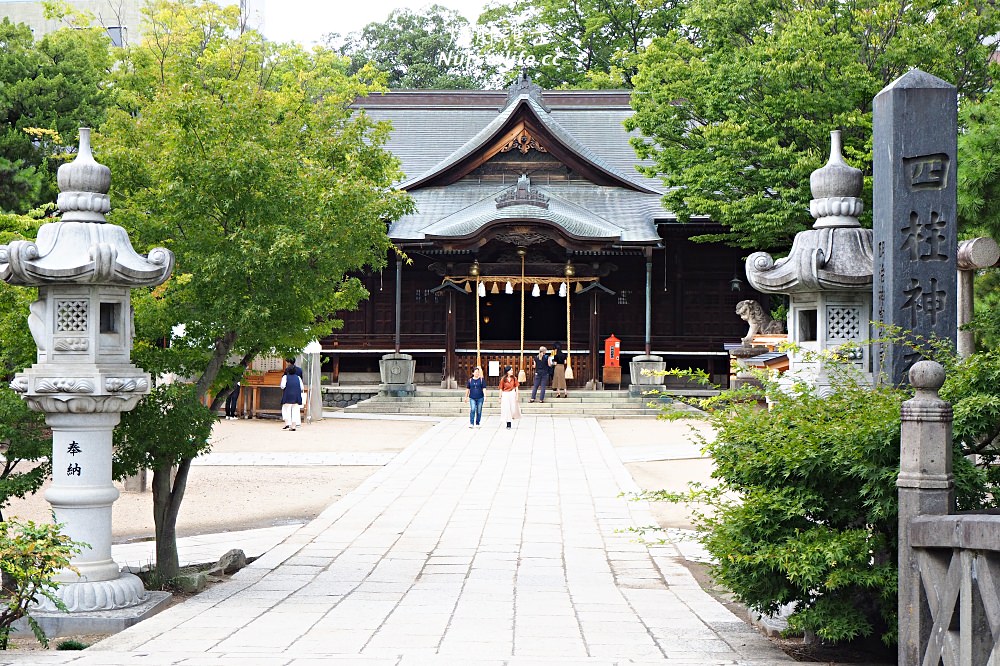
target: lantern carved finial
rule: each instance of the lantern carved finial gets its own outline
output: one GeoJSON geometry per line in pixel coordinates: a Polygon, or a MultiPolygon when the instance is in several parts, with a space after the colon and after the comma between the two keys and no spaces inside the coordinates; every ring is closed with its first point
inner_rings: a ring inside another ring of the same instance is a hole
{"type": "Polygon", "coordinates": [[[59,167],[56,178],[61,189],[56,202],[64,221],[74,221],[100,223],[106,223],[105,215],[110,209],[110,201],[108,194],[111,182],[111,172],[109,168],[95,161],[91,151],[89,128],[80,128],[80,144],[76,159],[59,167]]]}
{"type": "Polygon", "coordinates": [[[863,175],[861,170],[848,165],[844,160],[842,154],[842,142],[840,130],[831,131],[831,148],[829,160],[825,166],[813,172],[810,177],[810,186],[813,198],[810,203],[810,213],[816,220],[813,228],[840,227],[861,227],[858,218],[864,207],[860,197],[863,186],[863,175]]]}

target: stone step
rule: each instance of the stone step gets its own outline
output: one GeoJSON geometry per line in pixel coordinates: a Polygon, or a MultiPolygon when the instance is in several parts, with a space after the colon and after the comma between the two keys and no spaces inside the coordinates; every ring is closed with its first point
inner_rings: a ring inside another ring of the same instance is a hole
{"type": "MultiPolygon", "coordinates": [[[[545,405],[531,405],[521,407],[521,413],[527,416],[587,416],[602,417],[617,414],[643,416],[655,416],[661,413],[659,409],[635,406],[616,408],[610,407],[596,408],[584,410],[560,409],[540,409],[545,405]]],[[[359,414],[401,414],[431,416],[455,416],[468,413],[468,408],[464,406],[456,406],[452,408],[432,407],[427,408],[387,404],[376,405],[346,407],[345,412],[359,414]]],[[[483,414],[499,414],[500,410],[496,407],[487,407],[483,409],[483,414]]]]}
{"type": "MultiPolygon", "coordinates": [[[[624,407],[632,405],[643,406],[650,402],[662,402],[667,405],[674,400],[659,401],[652,398],[627,400],[589,401],[583,402],[570,399],[563,399],[547,398],[544,403],[540,402],[531,403],[529,398],[523,396],[519,402],[523,405],[533,404],[548,408],[556,408],[561,406],[577,410],[603,406],[619,406],[624,407]]],[[[467,404],[463,397],[450,399],[396,398],[379,397],[357,403],[360,404],[393,404],[428,407],[447,405],[462,405],[467,404]]],[[[487,401],[497,399],[495,395],[487,395],[487,401]]]]}

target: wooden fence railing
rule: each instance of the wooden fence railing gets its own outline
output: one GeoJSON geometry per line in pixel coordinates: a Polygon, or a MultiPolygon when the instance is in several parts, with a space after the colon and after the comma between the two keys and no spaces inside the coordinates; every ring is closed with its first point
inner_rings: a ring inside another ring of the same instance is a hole
{"type": "Polygon", "coordinates": [[[952,470],[951,406],[937,395],[944,380],[944,370],[937,363],[923,360],[912,367],[909,380],[916,390],[916,396],[902,405],[901,468],[897,483],[899,494],[899,666],[992,666],[1000,664],[1000,514],[954,514],[954,481],[952,470]]]}

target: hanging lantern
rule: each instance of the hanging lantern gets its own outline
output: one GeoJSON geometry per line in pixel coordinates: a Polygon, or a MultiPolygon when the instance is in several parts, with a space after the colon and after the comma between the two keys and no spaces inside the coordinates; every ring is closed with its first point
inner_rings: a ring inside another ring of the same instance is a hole
{"type": "Polygon", "coordinates": [[[485,297],[486,295],[486,290],[485,283],[480,282],[478,288],[478,296],[481,297],[485,297]]]}
{"type": "Polygon", "coordinates": [[[509,295],[514,293],[513,292],[513,287],[511,282],[507,280],[505,288],[505,293],[509,295]]]}
{"type": "Polygon", "coordinates": [[[490,291],[491,294],[499,294],[499,289],[498,284],[500,283],[494,282],[490,291]]]}
{"type": "Polygon", "coordinates": [[[539,297],[541,294],[539,285],[536,282],[533,287],[532,292],[531,292],[533,297],[539,297]]]}
{"type": "Polygon", "coordinates": [[[556,292],[552,283],[549,283],[546,291],[546,295],[555,295],[556,292]]]}
{"type": "Polygon", "coordinates": [[[567,285],[567,283],[563,282],[564,283],[560,283],[559,294],[560,297],[566,297],[568,292],[567,285]]]}

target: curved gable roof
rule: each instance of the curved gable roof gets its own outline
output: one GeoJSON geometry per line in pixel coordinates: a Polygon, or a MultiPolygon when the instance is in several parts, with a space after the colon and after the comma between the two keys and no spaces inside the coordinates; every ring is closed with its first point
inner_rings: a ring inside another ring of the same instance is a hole
{"type": "MultiPolygon", "coordinates": [[[[610,242],[622,240],[622,227],[584,208],[539,188],[533,188],[534,192],[544,196],[546,203],[544,207],[525,203],[503,206],[497,204],[497,192],[492,193],[480,200],[441,219],[425,228],[423,232],[426,238],[459,238],[473,235],[486,225],[499,222],[540,221],[556,226],[569,237],[580,239],[603,239],[610,242]]],[[[513,191],[514,187],[502,188],[501,193],[513,191]]]]}
{"type": "Polygon", "coordinates": [[[648,194],[659,194],[635,177],[622,173],[580,142],[554,119],[539,103],[525,92],[519,96],[475,135],[449,155],[423,173],[400,184],[401,189],[412,190],[431,185],[453,183],[484,161],[479,157],[484,153],[496,148],[498,142],[521,122],[530,123],[539,134],[545,135],[548,151],[569,166],[583,172],[600,185],[613,185],[648,194]]]}

